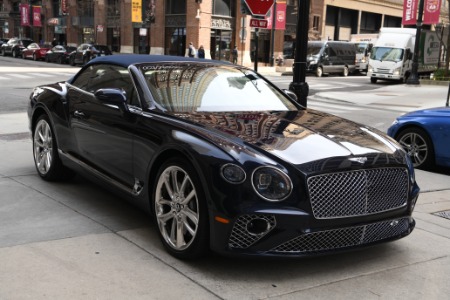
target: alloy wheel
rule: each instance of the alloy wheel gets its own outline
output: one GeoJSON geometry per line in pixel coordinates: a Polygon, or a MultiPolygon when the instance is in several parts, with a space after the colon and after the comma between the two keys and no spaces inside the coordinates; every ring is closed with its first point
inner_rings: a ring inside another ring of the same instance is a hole
{"type": "Polygon", "coordinates": [[[39,173],[43,175],[47,174],[51,167],[53,162],[53,137],[51,129],[49,124],[45,119],[41,119],[38,123],[35,128],[33,141],[34,151],[34,155],[36,167],[39,173]]]}
{"type": "Polygon", "coordinates": [[[413,163],[414,167],[420,167],[427,163],[429,156],[430,149],[424,137],[416,132],[409,132],[404,134],[400,137],[399,142],[404,149],[410,157],[413,163]]]}

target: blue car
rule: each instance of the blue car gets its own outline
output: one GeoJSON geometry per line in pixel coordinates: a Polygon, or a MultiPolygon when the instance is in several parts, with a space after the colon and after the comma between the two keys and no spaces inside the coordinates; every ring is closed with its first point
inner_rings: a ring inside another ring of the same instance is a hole
{"type": "Polygon", "coordinates": [[[397,118],[388,130],[387,134],[397,140],[407,152],[412,160],[414,167],[418,168],[427,169],[436,166],[450,167],[450,107],[438,107],[410,112],[397,118]]]}

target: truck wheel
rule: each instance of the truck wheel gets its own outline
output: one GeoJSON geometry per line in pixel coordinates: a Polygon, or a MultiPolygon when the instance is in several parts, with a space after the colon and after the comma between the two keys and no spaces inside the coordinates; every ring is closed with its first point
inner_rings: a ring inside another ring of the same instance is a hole
{"type": "Polygon", "coordinates": [[[322,67],[317,67],[316,71],[315,73],[316,77],[322,77],[323,73],[323,71],[322,67]]]}
{"type": "Polygon", "coordinates": [[[345,77],[347,77],[349,73],[348,67],[346,66],[345,65],[343,71],[342,75],[345,77]]]}
{"type": "Polygon", "coordinates": [[[377,78],[375,78],[371,77],[370,80],[371,83],[377,83],[377,78]]]}

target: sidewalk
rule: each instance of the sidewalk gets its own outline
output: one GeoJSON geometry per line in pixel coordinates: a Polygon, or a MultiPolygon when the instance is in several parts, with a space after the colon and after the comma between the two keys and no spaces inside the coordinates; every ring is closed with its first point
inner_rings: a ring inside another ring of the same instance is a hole
{"type": "Polygon", "coordinates": [[[404,112],[434,107],[441,107],[445,105],[449,88],[447,85],[438,85],[422,84],[418,85],[396,84],[397,85],[382,86],[376,89],[357,92],[320,92],[308,98],[310,100],[320,100],[324,101],[329,100],[347,102],[350,104],[367,105],[377,107],[387,108],[404,112]]]}

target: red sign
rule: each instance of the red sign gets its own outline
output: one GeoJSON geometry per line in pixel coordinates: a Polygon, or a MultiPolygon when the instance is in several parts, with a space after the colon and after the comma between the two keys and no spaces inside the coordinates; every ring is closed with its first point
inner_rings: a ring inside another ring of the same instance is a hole
{"type": "Polygon", "coordinates": [[[38,27],[42,27],[41,20],[41,6],[34,6],[32,7],[33,15],[33,26],[38,27]]]}
{"type": "Polygon", "coordinates": [[[271,8],[273,6],[274,0],[244,0],[246,4],[252,15],[259,16],[265,16],[271,8]]]}
{"type": "Polygon", "coordinates": [[[60,4],[61,9],[61,13],[64,15],[68,14],[68,0],[61,0],[61,6],[60,4]]]}
{"type": "Polygon", "coordinates": [[[263,28],[267,28],[268,22],[267,20],[263,19],[250,19],[250,27],[263,28]]]}
{"type": "Polygon", "coordinates": [[[266,17],[266,19],[268,22],[267,29],[272,29],[273,16],[272,14],[275,7],[276,9],[275,29],[278,30],[285,30],[286,20],[286,4],[284,3],[277,3],[276,7],[274,5],[271,9],[266,17]]]}
{"type": "Polygon", "coordinates": [[[426,24],[435,24],[439,23],[439,19],[441,4],[441,0],[425,0],[424,7],[424,16],[423,23],[426,24]]]}
{"type": "Polygon", "coordinates": [[[404,0],[402,25],[415,25],[417,20],[417,15],[416,17],[417,12],[417,8],[418,0],[404,0]]]}
{"type": "Polygon", "coordinates": [[[19,4],[19,7],[21,19],[21,26],[30,26],[29,13],[30,15],[29,9],[29,5],[27,4],[19,4]]]}

